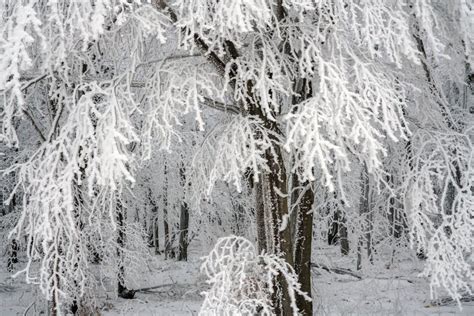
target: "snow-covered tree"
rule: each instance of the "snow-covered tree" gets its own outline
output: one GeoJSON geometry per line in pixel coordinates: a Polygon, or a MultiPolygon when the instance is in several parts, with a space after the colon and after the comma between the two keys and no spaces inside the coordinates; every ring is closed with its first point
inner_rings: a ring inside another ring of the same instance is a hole
{"type": "MultiPolygon", "coordinates": [[[[21,215],[12,236],[27,236],[28,263],[25,270],[29,282],[37,282],[57,313],[68,304],[76,304],[95,283],[89,259],[102,250],[118,269],[119,292],[125,289],[123,274],[127,254],[127,240],[140,244],[141,231],[126,219],[128,194],[142,190],[136,181],[145,181],[140,169],[159,155],[180,152],[194,156],[171,165],[181,191],[183,217],[191,205],[197,217],[223,181],[232,184],[251,204],[242,214],[252,215],[256,228],[258,251],[246,239],[221,239],[204,266],[210,278],[235,276],[234,263],[243,282],[255,282],[242,274],[248,262],[253,273],[266,273],[266,282],[239,286],[214,280],[205,304],[210,311],[224,303],[215,301],[221,285],[229,295],[243,296],[231,304],[235,308],[261,308],[273,314],[311,313],[311,245],[313,238],[313,213],[315,196],[335,196],[340,206],[363,201],[368,208],[368,189],[355,189],[348,176],[367,179],[362,183],[373,191],[389,192],[410,228],[410,243],[428,253],[426,274],[432,276],[433,285],[445,287],[455,299],[470,286],[472,256],[472,122],[467,115],[466,81],[472,68],[472,17],[466,1],[411,0],[404,2],[393,0],[155,0],[37,1],[1,1],[0,6],[0,139],[10,146],[23,146],[33,134],[39,144],[31,145],[32,155],[5,170],[17,178],[13,194],[23,197],[21,215]],[[386,159],[390,151],[405,151],[397,159],[386,159]],[[226,243],[232,243],[230,253],[220,253],[226,243]],[[259,293],[243,293],[253,286],[257,286],[259,293]],[[208,272],[217,261],[220,271],[208,272]],[[392,167],[401,163],[401,173],[392,167]],[[39,258],[41,266],[31,264],[39,258]]],[[[392,203],[367,220],[381,232],[389,229],[383,217],[396,209],[392,203]]],[[[340,208],[348,227],[358,227],[348,221],[357,217],[340,208]]],[[[151,198],[155,189],[144,189],[151,198]]]]}

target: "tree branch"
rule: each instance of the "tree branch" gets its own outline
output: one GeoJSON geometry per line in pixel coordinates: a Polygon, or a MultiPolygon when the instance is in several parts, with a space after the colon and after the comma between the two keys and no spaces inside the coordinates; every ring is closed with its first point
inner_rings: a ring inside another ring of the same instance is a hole
{"type": "Polygon", "coordinates": [[[333,273],[344,275],[349,275],[358,279],[362,279],[362,276],[361,276],[354,272],[348,269],[339,268],[335,268],[329,267],[325,265],[321,264],[311,263],[311,266],[314,268],[322,269],[327,271],[333,273]]]}
{"type": "MultiPolygon", "coordinates": [[[[217,54],[209,50],[209,46],[202,40],[198,34],[194,34],[193,37],[195,44],[203,56],[208,59],[222,77],[225,77],[226,73],[226,65],[217,55],[217,54]]],[[[168,13],[173,23],[177,22],[177,17],[172,9],[165,0],[155,0],[154,3],[157,9],[168,13]]]]}
{"type": "Polygon", "coordinates": [[[237,107],[233,105],[230,105],[222,103],[206,97],[204,97],[204,104],[214,109],[235,114],[239,114],[240,113],[240,109],[237,107]]]}
{"type": "Polygon", "coordinates": [[[23,111],[22,111],[26,116],[29,120],[33,126],[34,128],[37,132],[42,141],[45,142],[46,140],[45,136],[44,135],[33,117],[32,114],[27,111],[28,110],[23,109],[23,111]]]}
{"type": "Polygon", "coordinates": [[[32,85],[42,80],[48,76],[48,74],[44,74],[37,77],[31,79],[27,82],[21,87],[21,90],[25,90],[31,86],[32,85]]]}

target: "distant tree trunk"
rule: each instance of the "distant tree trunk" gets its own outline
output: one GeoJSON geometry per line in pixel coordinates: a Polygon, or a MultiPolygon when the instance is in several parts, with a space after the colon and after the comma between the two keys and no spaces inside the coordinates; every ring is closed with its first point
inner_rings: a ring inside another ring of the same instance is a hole
{"type": "MultiPolygon", "coordinates": [[[[328,245],[335,245],[339,239],[339,233],[340,211],[338,210],[334,211],[334,210],[329,209],[329,214],[333,214],[332,218],[331,218],[329,227],[327,235],[327,239],[328,245]]],[[[329,207],[331,208],[331,204],[329,207]]]]}
{"type": "Polygon", "coordinates": [[[180,219],[180,225],[179,246],[178,261],[187,261],[188,257],[188,238],[189,216],[189,211],[186,202],[183,202],[181,206],[180,219]]]}
{"type": "Polygon", "coordinates": [[[148,196],[149,202],[152,208],[151,211],[152,217],[151,224],[149,228],[148,241],[148,245],[154,247],[154,250],[155,254],[160,254],[159,245],[159,218],[158,213],[159,211],[153,196],[151,188],[149,188],[149,191],[148,196]]]}
{"type": "Polygon", "coordinates": [[[164,164],[164,176],[163,197],[163,213],[164,235],[165,259],[168,259],[169,255],[170,245],[170,236],[168,218],[168,174],[167,163],[165,159],[164,164]]]}
{"type": "Polygon", "coordinates": [[[16,239],[12,239],[9,246],[9,250],[7,262],[7,269],[10,273],[11,272],[14,270],[14,266],[18,261],[18,253],[19,247],[17,242],[16,239]]]}
{"type": "Polygon", "coordinates": [[[237,235],[241,236],[245,234],[245,226],[244,228],[245,222],[245,211],[244,207],[240,202],[237,207],[237,212],[238,210],[237,217],[237,235]]]}
{"type": "MultiPolygon", "coordinates": [[[[367,217],[369,210],[369,178],[367,167],[364,163],[361,174],[362,185],[360,203],[359,214],[361,218],[362,223],[362,231],[367,233],[367,217]]],[[[364,234],[362,233],[359,237],[357,248],[357,263],[356,265],[358,271],[362,268],[362,250],[364,234]]]]}
{"type": "Polygon", "coordinates": [[[260,179],[258,183],[255,184],[254,189],[255,187],[256,210],[257,237],[258,249],[259,253],[266,252],[268,251],[267,242],[267,235],[265,227],[266,227],[264,207],[263,196],[263,184],[262,186],[263,179],[260,179]]]}
{"type": "Polygon", "coordinates": [[[338,240],[340,244],[341,255],[348,255],[349,251],[349,242],[348,237],[347,222],[344,207],[345,204],[344,201],[339,199],[336,192],[334,192],[334,198],[337,203],[338,210],[334,211],[329,209],[329,213],[333,212],[333,217],[332,217],[328,231],[328,244],[331,245],[337,244],[338,240]]]}
{"type": "MultiPolygon", "coordinates": [[[[187,261],[188,255],[187,251],[188,249],[188,239],[189,217],[189,209],[186,201],[184,197],[181,203],[180,219],[179,232],[179,242],[178,261],[187,261]]],[[[183,165],[180,169],[181,184],[183,188],[183,191],[185,191],[186,180],[185,175],[185,169],[183,165]]]]}
{"type": "MultiPolygon", "coordinates": [[[[388,214],[389,226],[389,233],[392,238],[394,245],[393,247],[397,245],[400,239],[403,235],[404,231],[407,226],[406,220],[400,205],[395,205],[397,204],[395,196],[390,195],[388,202],[389,208],[388,214]]],[[[387,176],[387,181],[390,185],[394,186],[394,179],[393,175],[387,176]]],[[[392,251],[390,261],[388,268],[393,264],[395,255],[395,247],[392,251]]]]}
{"type": "Polygon", "coordinates": [[[118,273],[118,291],[119,295],[126,290],[124,283],[125,268],[124,267],[124,256],[123,249],[125,245],[124,219],[123,206],[119,196],[116,202],[116,210],[117,232],[117,243],[118,273]]]}
{"type": "MultiPolygon", "coordinates": [[[[350,248],[348,236],[347,222],[345,214],[345,210],[341,210],[340,226],[339,230],[340,244],[341,254],[345,256],[349,254],[350,248]]],[[[344,206],[344,201],[341,201],[341,206],[344,206]]]]}
{"type": "MultiPolygon", "coordinates": [[[[311,298],[312,285],[311,270],[312,238],[313,240],[313,212],[311,211],[314,200],[314,194],[309,182],[307,182],[300,184],[297,175],[293,175],[293,186],[302,188],[303,189],[296,190],[298,195],[302,194],[295,209],[297,216],[295,234],[295,254],[294,263],[295,271],[298,276],[298,281],[301,286],[301,290],[308,294],[311,298]]],[[[312,302],[305,299],[302,296],[298,295],[296,299],[297,307],[303,315],[313,315],[313,306],[312,302]]]]}
{"type": "Polygon", "coordinates": [[[367,231],[366,235],[367,243],[367,255],[370,263],[373,264],[373,244],[372,240],[373,220],[373,209],[370,209],[368,213],[366,214],[367,224],[367,231]]]}
{"type": "MultiPolygon", "coordinates": [[[[153,221],[153,242],[155,253],[156,255],[160,254],[159,245],[159,220],[158,215],[156,215],[153,221]]],[[[158,209],[156,212],[157,213],[158,209]]]]}
{"type": "Polygon", "coordinates": [[[125,272],[124,253],[123,249],[125,248],[125,213],[121,199],[118,197],[116,201],[116,210],[117,232],[117,251],[118,265],[117,286],[118,296],[122,298],[129,299],[134,299],[135,291],[127,289],[125,285],[125,272]]]}
{"type": "MultiPolygon", "coordinates": [[[[447,175],[447,185],[446,194],[443,207],[445,216],[449,216],[453,215],[454,208],[453,210],[454,203],[457,193],[457,187],[462,187],[461,182],[461,172],[459,166],[456,161],[453,161],[454,171],[453,175],[447,175]]],[[[444,231],[449,238],[452,234],[451,227],[446,225],[444,231]]],[[[456,150],[453,151],[453,156],[456,156],[456,150]]],[[[451,174],[451,169],[447,171],[451,174]]]]}

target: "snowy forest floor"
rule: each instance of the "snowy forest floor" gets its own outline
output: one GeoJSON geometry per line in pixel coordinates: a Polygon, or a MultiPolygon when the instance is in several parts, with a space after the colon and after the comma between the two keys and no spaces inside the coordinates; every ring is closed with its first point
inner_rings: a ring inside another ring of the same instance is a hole
{"type": "MultiPolygon", "coordinates": [[[[362,279],[346,274],[335,274],[319,268],[313,268],[313,295],[315,303],[316,315],[474,315],[474,302],[465,303],[461,312],[455,303],[448,306],[431,306],[428,280],[418,276],[422,268],[422,262],[407,260],[395,264],[389,269],[377,267],[377,263],[357,273],[362,279]]],[[[116,299],[113,289],[113,284],[104,283],[106,291],[98,295],[98,304],[101,308],[102,315],[197,315],[202,301],[201,292],[206,289],[205,279],[199,271],[200,262],[198,254],[192,253],[190,262],[177,262],[173,260],[165,260],[162,255],[153,256],[143,262],[143,272],[128,280],[129,288],[144,288],[156,286],[162,286],[145,292],[138,292],[134,300],[116,299]]],[[[25,284],[21,276],[13,280],[6,270],[6,259],[3,255],[0,261],[0,316],[17,315],[44,315],[46,306],[37,287],[25,284]]],[[[355,261],[350,258],[342,258],[333,255],[339,250],[335,246],[317,250],[313,261],[327,266],[350,269],[354,272],[355,261]]]]}

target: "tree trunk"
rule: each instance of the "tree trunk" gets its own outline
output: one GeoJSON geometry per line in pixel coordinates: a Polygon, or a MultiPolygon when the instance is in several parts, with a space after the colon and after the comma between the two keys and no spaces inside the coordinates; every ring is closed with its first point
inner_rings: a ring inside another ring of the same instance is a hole
{"type": "Polygon", "coordinates": [[[340,229],[339,227],[340,244],[341,254],[345,256],[349,254],[350,248],[349,241],[348,237],[347,222],[344,209],[341,212],[340,229]]]}
{"type": "MultiPolygon", "coordinates": [[[[153,223],[153,239],[154,251],[156,255],[158,255],[160,254],[159,245],[159,222],[157,214],[154,218],[153,223]]],[[[158,213],[158,210],[156,210],[156,213],[158,213]]]]}
{"type": "Polygon", "coordinates": [[[180,221],[180,225],[179,248],[178,261],[187,261],[188,255],[187,253],[188,249],[188,238],[189,216],[189,211],[186,202],[183,202],[181,206],[180,221]]]}
{"type": "MultiPolygon", "coordinates": [[[[362,185],[359,214],[361,218],[362,226],[362,232],[366,231],[367,235],[367,217],[369,210],[369,179],[367,167],[364,163],[361,174],[362,185]]],[[[362,233],[359,237],[357,249],[357,263],[356,265],[358,271],[362,268],[362,250],[364,234],[362,233]]]]}
{"type": "Polygon", "coordinates": [[[164,235],[164,243],[165,259],[168,259],[169,255],[170,245],[170,236],[169,232],[168,213],[168,174],[167,163],[165,159],[164,166],[164,176],[163,197],[163,213],[164,235]]]}
{"type": "Polygon", "coordinates": [[[17,242],[16,239],[12,239],[9,246],[9,250],[7,262],[7,269],[10,273],[11,272],[14,270],[14,266],[18,261],[18,253],[19,247],[17,242]]]}
{"type": "Polygon", "coordinates": [[[154,250],[155,254],[160,254],[159,247],[159,216],[158,211],[159,211],[153,196],[151,188],[149,190],[148,196],[149,202],[152,208],[151,211],[152,217],[149,229],[148,230],[148,244],[150,247],[154,247],[154,250]]]}
{"type": "MultiPolygon", "coordinates": [[[[188,238],[189,218],[189,211],[187,203],[184,196],[181,205],[180,217],[179,234],[179,242],[178,261],[187,261],[188,238]]],[[[185,190],[184,186],[186,185],[185,173],[185,169],[183,165],[180,169],[181,184],[183,188],[183,192],[185,190]]]]}
{"type": "MultiPolygon", "coordinates": [[[[298,281],[301,286],[301,290],[311,297],[312,288],[311,267],[312,242],[313,236],[313,212],[311,212],[314,200],[314,193],[308,182],[301,184],[299,182],[296,175],[293,175],[293,183],[295,187],[303,187],[304,189],[295,191],[302,195],[295,209],[297,213],[295,244],[295,254],[294,263],[295,271],[298,276],[298,281]]],[[[302,314],[310,316],[313,315],[313,305],[311,301],[308,301],[299,294],[296,299],[297,307],[302,314]]]]}
{"type": "MultiPolygon", "coordinates": [[[[339,230],[340,214],[339,210],[334,211],[330,209],[329,210],[329,214],[333,213],[332,220],[331,218],[330,223],[327,235],[327,239],[328,245],[335,245],[339,239],[339,230]]],[[[329,208],[331,207],[330,205],[329,208]]]]}
{"type": "Polygon", "coordinates": [[[124,276],[125,272],[124,265],[124,257],[123,250],[125,242],[124,222],[123,205],[119,197],[116,202],[116,210],[117,232],[117,247],[118,269],[118,291],[119,295],[126,290],[124,283],[124,276]]]}
{"type": "Polygon", "coordinates": [[[373,244],[372,240],[373,220],[373,210],[372,207],[366,217],[367,221],[367,231],[366,235],[367,243],[367,255],[370,263],[373,264],[373,244]]]}
{"type": "Polygon", "coordinates": [[[267,242],[267,235],[265,227],[266,227],[265,216],[263,196],[263,187],[262,183],[263,181],[263,177],[259,177],[262,178],[255,185],[256,213],[257,235],[257,239],[258,249],[259,253],[266,252],[268,251],[267,242]]]}
{"type": "Polygon", "coordinates": [[[122,202],[119,196],[116,201],[116,210],[117,232],[117,249],[118,267],[117,286],[118,296],[122,298],[129,299],[134,299],[135,291],[127,289],[125,285],[125,271],[124,258],[125,238],[125,213],[122,202]]]}

